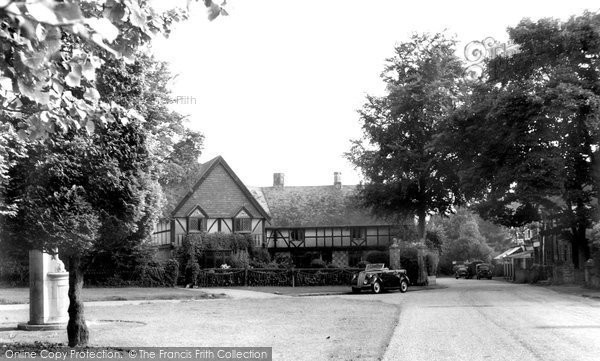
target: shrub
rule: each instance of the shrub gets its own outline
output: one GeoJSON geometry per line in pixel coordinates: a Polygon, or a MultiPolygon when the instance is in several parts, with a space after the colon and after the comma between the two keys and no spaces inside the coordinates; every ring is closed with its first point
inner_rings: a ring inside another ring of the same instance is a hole
{"type": "Polygon", "coordinates": [[[592,229],[592,237],[591,235],[592,243],[592,258],[594,262],[594,268],[596,274],[600,275],[600,222],[596,222],[592,229]]]}
{"type": "Polygon", "coordinates": [[[246,268],[248,267],[250,263],[250,259],[248,253],[245,251],[239,251],[235,253],[228,257],[226,263],[229,265],[233,268],[246,268]]]}
{"type": "Polygon", "coordinates": [[[367,261],[362,260],[364,261],[362,261],[358,262],[356,266],[358,268],[364,269],[367,267],[365,266],[371,263],[367,261]]]}
{"type": "MultiPolygon", "coordinates": [[[[136,268],[135,274],[140,275],[139,279],[131,282],[140,286],[149,287],[163,286],[166,284],[165,279],[165,271],[163,266],[155,262],[149,262],[148,264],[136,268]]],[[[118,274],[115,278],[116,279],[120,278],[118,274]]]]}
{"type": "Polygon", "coordinates": [[[324,268],[327,266],[326,262],[321,259],[320,259],[316,258],[318,259],[313,259],[310,263],[310,267],[313,268],[324,268]]]}
{"type": "Polygon", "coordinates": [[[418,256],[417,258],[418,253],[417,248],[412,246],[403,246],[401,252],[400,263],[401,261],[401,267],[406,270],[408,277],[413,284],[417,282],[419,273],[418,260],[418,256]]]}
{"type": "Polygon", "coordinates": [[[270,262],[264,266],[264,268],[268,268],[272,269],[277,268],[288,268],[283,265],[280,264],[275,261],[272,261],[270,262]]]}
{"type": "Polygon", "coordinates": [[[175,287],[177,283],[179,274],[179,262],[176,262],[178,261],[174,259],[170,259],[165,263],[164,267],[165,271],[165,281],[166,285],[170,286],[175,287]]]}
{"type": "Polygon", "coordinates": [[[439,262],[439,256],[437,252],[427,251],[425,258],[426,265],[427,271],[429,276],[432,276],[437,275],[438,266],[439,262]]]}
{"type": "Polygon", "coordinates": [[[370,251],[366,253],[365,257],[365,261],[369,262],[370,263],[384,263],[385,265],[389,265],[389,256],[388,252],[382,251],[378,251],[374,250],[376,251],[370,251]]]}
{"type": "Polygon", "coordinates": [[[187,237],[193,237],[197,250],[201,251],[206,250],[226,250],[237,251],[242,250],[251,251],[253,247],[253,243],[252,236],[248,234],[228,233],[216,232],[218,233],[207,233],[193,234],[187,237]]]}
{"type": "Polygon", "coordinates": [[[271,258],[269,253],[267,249],[265,248],[254,248],[251,255],[250,266],[258,268],[263,268],[267,266],[271,261],[271,258]]]}
{"type": "Polygon", "coordinates": [[[294,267],[294,263],[292,257],[289,255],[279,255],[275,257],[274,264],[275,264],[277,268],[292,268],[294,267]]]}
{"type": "Polygon", "coordinates": [[[186,265],[185,272],[185,281],[186,285],[195,285],[196,283],[197,278],[200,272],[200,265],[196,262],[190,260],[186,265]]]}

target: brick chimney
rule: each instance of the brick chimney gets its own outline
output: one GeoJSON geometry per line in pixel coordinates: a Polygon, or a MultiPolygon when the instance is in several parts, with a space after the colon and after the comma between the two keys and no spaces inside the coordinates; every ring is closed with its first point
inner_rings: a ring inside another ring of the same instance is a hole
{"type": "Polygon", "coordinates": [[[336,188],[337,189],[341,189],[342,185],[341,178],[341,172],[334,172],[334,185],[336,188]]]}
{"type": "Polygon", "coordinates": [[[273,176],[273,187],[284,187],[284,173],[274,173],[273,176]]]}

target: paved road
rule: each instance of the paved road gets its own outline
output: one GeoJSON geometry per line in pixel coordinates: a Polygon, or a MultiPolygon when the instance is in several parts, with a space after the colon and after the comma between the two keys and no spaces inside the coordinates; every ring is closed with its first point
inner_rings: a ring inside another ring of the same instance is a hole
{"type": "MultiPolygon", "coordinates": [[[[410,292],[403,295],[395,292],[384,295],[378,300],[388,303],[398,303],[401,308],[400,318],[384,357],[385,361],[406,360],[416,361],[457,360],[516,360],[520,361],[539,360],[585,360],[600,361],[600,301],[577,296],[560,294],[543,287],[513,284],[498,281],[456,280],[451,278],[438,280],[441,285],[447,288],[418,292],[410,292]]],[[[368,298],[377,296],[364,295],[368,298]]]]}

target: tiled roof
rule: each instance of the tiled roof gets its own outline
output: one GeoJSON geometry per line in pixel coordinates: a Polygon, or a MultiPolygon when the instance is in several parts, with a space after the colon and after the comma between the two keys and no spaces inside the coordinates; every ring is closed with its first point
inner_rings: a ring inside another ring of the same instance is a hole
{"type": "Polygon", "coordinates": [[[199,205],[208,216],[214,218],[232,218],[243,207],[247,207],[254,217],[263,217],[269,219],[268,213],[237,176],[221,156],[217,157],[203,164],[199,165],[196,174],[192,179],[195,184],[178,184],[167,191],[171,200],[164,215],[171,217],[185,217],[199,205]]]}
{"type": "Polygon", "coordinates": [[[218,159],[215,158],[203,164],[199,164],[193,165],[191,172],[195,175],[176,183],[171,183],[164,187],[164,192],[166,200],[166,204],[163,210],[163,217],[169,217],[181,201],[193,188],[198,179],[200,179],[210,167],[210,165],[218,159]]]}
{"type": "Polygon", "coordinates": [[[350,185],[344,185],[339,189],[332,185],[330,186],[304,186],[266,187],[260,188],[267,204],[272,219],[269,226],[274,228],[295,227],[320,227],[386,225],[390,223],[384,220],[378,219],[371,215],[368,209],[361,208],[354,199],[355,192],[358,187],[350,185]]]}
{"type": "Polygon", "coordinates": [[[256,200],[269,215],[271,214],[269,207],[269,206],[262,191],[262,188],[258,187],[248,187],[248,189],[256,200]]]}
{"type": "Polygon", "coordinates": [[[232,216],[229,202],[236,202],[236,212],[246,199],[250,201],[250,210],[255,218],[261,214],[270,220],[268,227],[317,227],[389,225],[388,221],[374,217],[368,209],[361,208],[353,198],[358,186],[344,185],[339,189],[335,186],[246,187],[220,156],[197,166],[194,177],[190,177],[191,181],[170,185],[165,190],[167,205],[163,213],[164,217],[185,216],[195,204],[200,204],[209,215],[223,217],[232,216]],[[214,176],[224,177],[223,170],[229,175],[226,182],[210,179],[214,176]],[[202,189],[211,186],[208,190],[202,189]],[[245,198],[240,195],[245,193],[245,198]]]}

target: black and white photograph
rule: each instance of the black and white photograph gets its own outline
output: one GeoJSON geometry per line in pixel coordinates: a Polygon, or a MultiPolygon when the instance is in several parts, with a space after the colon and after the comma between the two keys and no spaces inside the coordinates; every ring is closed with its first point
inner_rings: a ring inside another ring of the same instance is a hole
{"type": "Polygon", "coordinates": [[[277,0],[0,0],[0,360],[466,361],[600,361],[600,4],[597,0],[547,1],[457,1],[327,0],[315,2],[277,0]]]}

